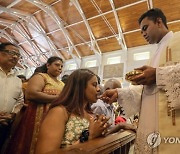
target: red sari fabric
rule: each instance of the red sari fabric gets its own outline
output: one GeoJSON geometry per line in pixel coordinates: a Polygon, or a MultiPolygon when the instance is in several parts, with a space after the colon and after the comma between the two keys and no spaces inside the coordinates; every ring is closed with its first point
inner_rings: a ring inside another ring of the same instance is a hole
{"type": "Polygon", "coordinates": [[[30,150],[34,129],[34,125],[36,117],[36,115],[37,105],[34,103],[28,102],[28,106],[22,118],[18,128],[10,139],[9,145],[5,153],[10,154],[27,154],[31,153],[30,150]]]}
{"type": "MultiPolygon", "coordinates": [[[[5,151],[5,154],[34,154],[35,149],[39,132],[40,126],[44,118],[48,111],[49,107],[51,103],[41,103],[29,101],[25,101],[28,105],[21,120],[19,124],[19,126],[10,137],[8,145],[5,151]]],[[[56,95],[60,93],[64,85],[60,80],[59,84],[53,81],[49,78],[47,74],[45,74],[46,84],[46,86],[43,91],[43,92],[48,94],[51,95],[56,95]]],[[[44,74],[40,73],[43,75],[45,75],[44,74]]]]}

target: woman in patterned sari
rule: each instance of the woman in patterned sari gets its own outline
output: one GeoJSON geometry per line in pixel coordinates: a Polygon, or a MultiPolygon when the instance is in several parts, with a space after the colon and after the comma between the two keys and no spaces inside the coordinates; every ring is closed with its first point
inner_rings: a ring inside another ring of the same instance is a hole
{"type": "Polygon", "coordinates": [[[38,139],[36,150],[36,154],[41,154],[49,152],[57,149],[88,140],[95,138],[104,134],[109,126],[107,122],[109,120],[104,116],[102,115],[97,118],[93,116],[90,106],[92,103],[96,102],[98,94],[100,90],[97,80],[96,74],[87,69],[78,69],[71,74],[68,78],[67,82],[58,99],[52,104],[51,108],[48,113],[42,124],[38,139]]]}
{"type": "Polygon", "coordinates": [[[57,79],[57,77],[61,74],[63,65],[63,62],[61,58],[57,57],[50,57],[45,65],[38,67],[42,70],[38,72],[44,72],[42,73],[36,73],[28,82],[28,86],[26,92],[26,99],[28,99],[27,104],[28,102],[28,106],[23,116],[20,124],[18,129],[14,134],[10,140],[10,141],[7,152],[5,153],[12,154],[32,154],[34,153],[34,149],[37,141],[37,137],[42,120],[46,114],[52,101],[58,98],[58,96],[62,90],[64,86],[63,82],[57,79]]]}

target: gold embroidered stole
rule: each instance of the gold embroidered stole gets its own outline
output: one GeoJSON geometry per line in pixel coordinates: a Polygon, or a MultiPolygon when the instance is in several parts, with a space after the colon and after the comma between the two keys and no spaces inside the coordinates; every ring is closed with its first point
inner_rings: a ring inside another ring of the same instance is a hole
{"type": "MultiPolygon", "coordinates": [[[[180,110],[178,110],[171,108],[170,103],[172,102],[167,102],[167,98],[165,94],[165,91],[161,90],[160,89],[158,100],[157,100],[159,112],[159,120],[159,131],[161,135],[161,143],[158,149],[159,153],[160,154],[167,154],[175,152],[174,153],[174,154],[178,152],[178,150],[180,150],[180,140],[180,110]]],[[[174,35],[172,39],[169,43],[168,46],[162,54],[160,60],[160,66],[165,66],[174,65],[180,62],[180,32],[176,32],[178,33],[174,33],[174,35]]]]}

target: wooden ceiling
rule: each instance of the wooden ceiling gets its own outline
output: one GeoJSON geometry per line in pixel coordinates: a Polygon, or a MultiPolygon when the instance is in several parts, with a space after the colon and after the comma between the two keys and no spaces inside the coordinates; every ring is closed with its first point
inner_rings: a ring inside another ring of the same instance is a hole
{"type": "Polygon", "coordinates": [[[180,0],[0,0],[0,42],[10,41],[19,44],[22,50],[23,58],[20,62],[20,65],[25,66],[36,66],[41,64],[46,61],[49,56],[54,55],[60,55],[64,60],[73,59],[81,59],[82,57],[115,51],[116,50],[127,50],[130,48],[147,44],[141,35],[137,21],[141,14],[153,7],[161,8],[167,17],[169,29],[173,31],[180,31],[180,0]]]}

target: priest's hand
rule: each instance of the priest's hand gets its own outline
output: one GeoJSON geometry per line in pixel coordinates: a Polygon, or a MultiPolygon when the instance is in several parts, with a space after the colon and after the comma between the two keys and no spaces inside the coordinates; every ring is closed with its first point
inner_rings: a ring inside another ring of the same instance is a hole
{"type": "Polygon", "coordinates": [[[106,90],[100,97],[100,99],[109,104],[113,104],[112,103],[117,101],[118,95],[117,89],[109,89],[111,90],[106,90]]]}
{"type": "Polygon", "coordinates": [[[139,85],[151,85],[156,83],[156,68],[155,68],[148,66],[144,65],[146,66],[139,67],[141,68],[136,68],[137,70],[141,70],[144,72],[141,74],[136,76],[132,79],[130,80],[133,82],[139,85]]]}

